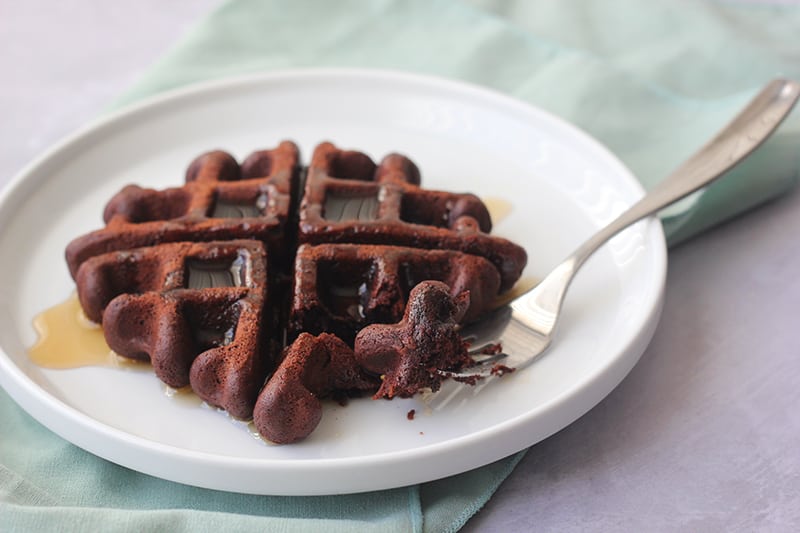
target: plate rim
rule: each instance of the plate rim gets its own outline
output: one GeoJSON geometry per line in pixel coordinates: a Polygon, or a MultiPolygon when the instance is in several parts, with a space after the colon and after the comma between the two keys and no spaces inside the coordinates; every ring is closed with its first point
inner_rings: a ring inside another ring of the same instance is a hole
{"type": "MultiPolygon", "coordinates": [[[[44,176],[34,181],[31,174],[49,161],[66,155],[70,149],[109,128],[124,126],[125,121],[189,99],[283,82],[300,82],[322,77],[365,79],[369,81],[392,80],[422,88],[455,93],[537,114],[557,124],[589,146],[621,172],[628,184],[641,193],[644,189],[625,164],[600,142],[579,128],[554,114],[523,101],[485,87],[462,81],[435,76],[391,70],[352,68],[299,68],[235,76],[199,82],[162,92],[102,115],[62,138],[29,162],[0,191],[0,212],[5,216],[12,199],[30,197],[35,187],[46,180],[44,176]]],[[[242,458],[189,449],[150,440],[103,423],[64,402],[42,388],[16,364],[0,345],[0,383],[12,399],[35,419],[63,438],[96,455],[108,460],[163,479],[214,489],[261,494],[307,495],[353,493],[408,485],[408,482],[364,486],[340,492],[314,491],[265,492],[237,484],[203,483],[179,475],[165,476],[163,472],[132,465],[130,461],[122,462],[77,438],[69,429],[68,420],[123,447],[147,448],[174,461],[204,462],[209,460],[216,465],[209,470],[229,473],[227,469],[251,468],[254,462],[278,472],[315,471],[321,468],[334,475],[355,466],[377,466],[390,459],[417,460],[433,457],[454,445],[454,440],[434,443],[413,449],[339,458],[281,459],[242,458]],[[60,416],[58,421],[42,420],[42,411],[54,411],[60,416]]],[[[604,368],[590,380],[573,383],[568,392],[550,400],[545,405],[495,425],[455,439],[455,443],[475,446],[471,441],[486,439],[486,433],[506,432],[525,418],[536,417],[561,402],[575,402],[575,390],[586,389],[586,381],[604,381],[603,392],[587,406],[565,423],[524,446],[494,459],[499,460],[539,441],[572,423],[613,390],[640,358],[657,325],[663,303],[667,264],[666,245],[661,224],[651,219],[645,233],[659,271],[653,273],[659,289],[642,327],[629,340],[622,352],[637,351],[636,357],[626,357],[629,363],[618,368],[604,368]]],[[[459,466],[449,475],[486,465],[489,461],[464,468],[459,466]]],[[[410,483],[424,482],[447,476],[436,475],[410,483]]]]}

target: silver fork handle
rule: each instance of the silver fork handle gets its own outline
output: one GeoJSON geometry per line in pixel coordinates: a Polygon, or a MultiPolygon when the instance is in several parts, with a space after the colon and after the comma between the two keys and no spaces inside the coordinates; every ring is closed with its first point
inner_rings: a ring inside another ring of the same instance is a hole
{"type": "Polygon", "coordinates": [[[565,292],[574,276],[586,260],[600,247],[618,233],[632,224],[676,202],[715,180],[748,155],[765,140],[780,123],[800,96],[800,82],[779,79],[771,82],[718,134],[640,200],[577,248],[571,255],[550,273],[539,285],[517,300],[512,307],[517,311],[530,314],[532,310],[539,316],[530,316],[522,319],[536,329],[549,333],[554,326],[565,292]]]}

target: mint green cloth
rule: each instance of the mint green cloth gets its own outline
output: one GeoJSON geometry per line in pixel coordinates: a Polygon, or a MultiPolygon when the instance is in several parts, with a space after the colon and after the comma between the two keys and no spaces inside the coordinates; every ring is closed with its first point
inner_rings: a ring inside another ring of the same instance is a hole
{"type": "MultiPolygon", "coordinates": [[[[621,0],[598,2],[391,0],[323,2],[229,1],[200,24],[119,101],[120,105],[174,87],[200,80],[292,67],[336,66],[390,68],[460,79],[497,89],[556,113],[590,132],[624,160],[647,187],[654,184],[723,125],[758,88],[777,75],[800,78],[800,45],[797,40],[800,6],[737,3],[621,0]]],[[[0,529],[16,531],[232,531],[237,530],[320,531],[456,531],[484,504],[521,458],[521,453],[491,465],[447,479],[412,487],[355,495],[323,497],[267,497],[233,494],[182,486],[128,470],[95,457],[54,436],[18,408],[4,393],[0,393],[0,529]]],[[[746,163],[664,220],[672,243],[783,193],[797,181],[800,127],[795,116],[746,163]]]]}

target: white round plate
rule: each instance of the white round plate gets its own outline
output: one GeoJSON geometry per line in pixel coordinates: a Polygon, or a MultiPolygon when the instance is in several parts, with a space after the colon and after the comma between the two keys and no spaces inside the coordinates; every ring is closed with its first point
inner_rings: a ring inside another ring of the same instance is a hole
{"type": "Polygon", "coordinates": [[[321,424],[308,439],[295,445],[273,446],[254,438],[246,426],[209,407],[170,398],[152,372],[95,367],[48,371],[31,363],[25,351],[36,340],[31,321],[36,314],[68,297],[74,288],[63,259],[64,248],[72,238],[100,227],[103,204],[125,184],[132,183],[158,188],[181,185],[185,167],[195,155],[213,148],[226,149],[239,158],[288,138],[298,143],[306,160],[317,143],[328,139],[340,146],[363,150],[377,159],[392,151],[405,153],[419,164],[425,188],[475,193],[511,207],[493,232],[522,244],[530,255],[524,278],[541,277],[595,229],[643,194],[640,186],[627,169],[602,146],[564,121],[509,97],[458,82],[391,72],[351,70],[304,70],[207,83],[161,96],[106,117],[63,141],[25,169],[0,196],[0,383],[25,410],[55,433],[98,456],[145,473],[186,484],[245,493],[296,495],[347,493],[396,487],[437,479],[484,465],[528,447],[571,423],[605,397],[631,369],[649,342],[660,312],[666,268],[665,244],[659,222],[643,221],[619,235],[586,264],[568,294],[558,337],[548,354],[528,368],[477,387],[449,384],[437,395],[392,401],[355,400],[345,407],[327,404],[321,424]]]}

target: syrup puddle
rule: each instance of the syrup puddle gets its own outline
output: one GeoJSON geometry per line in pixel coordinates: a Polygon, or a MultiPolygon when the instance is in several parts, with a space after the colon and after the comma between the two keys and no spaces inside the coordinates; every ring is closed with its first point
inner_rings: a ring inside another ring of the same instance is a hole
{"type": "MultiPolygon", "coordinates": [[[[513,300],[536,286],[542,279],[531,276],[522,276],[510,290],[496,297],[492,308],[498,308],[508,304],[513,300]]],[[[513,204],[502,197],[481,197],[490,215],[493,225],[497,224],[509,216],[513,209],[513,204]]]]}
{"type": "Polygon", "coordinates": [[[52,369],[70,369],[89,366],[98,366],[131,369],[149,367],[149,363],[141,362],[118,356],[107,345],[101,327],[87,319],[80,305],[77,294],[73,293],[67,300],[44,311],[34,318],[33,324],[39,338],[28,351],[30,359],[39,366],[52,369]]]}
{"type": "Polygon", "coordinates": [[[539,278],[532,276],[522,276],[512,288],[504,293],[497,296],[493,303],[493,308],[498,308],[508,304],[515,299],[536,286],[541,281],[539,278]]]}
{"type": "Polygon", "coordinates": [[[196,407],[208,406],[201,398],[194,393],[189,385],[177,389],[164,384],[163,383],[165,395],[172,401],[180,405],[193,408],[196,407]]]}
{"type": "Polygon", "coordinates": [[[481,199],[489,212],[493,225],[497,224],[507,217],[511,213],[513,206],[511,202],[502,198],[496,197],[483,197],[481,199]]]}
{"type": "MultiPolygon", "coordinates": [[[[122,357],[113,352],[106,343],[101,326],[90,321],[85,315],[80,305],[77,295],[73,293],[68,299],[42,312],[34,318],[33,324],[39,338],[28,351],[30,359],[39,366],[51,369],[71,369],[90,366],[95,366],[120,369],[150,369],[151,364],[122,357]]],[[[163,394],[171,401],[186,408],[199,408],[214,409],[193,392],[190,386],[174,388],[162,383],[163,394]]],[[[260,436],[252,420],[239,420],[220,410],[235,425],[255,439],[268,444],[273,444],[260,436]]]]}

